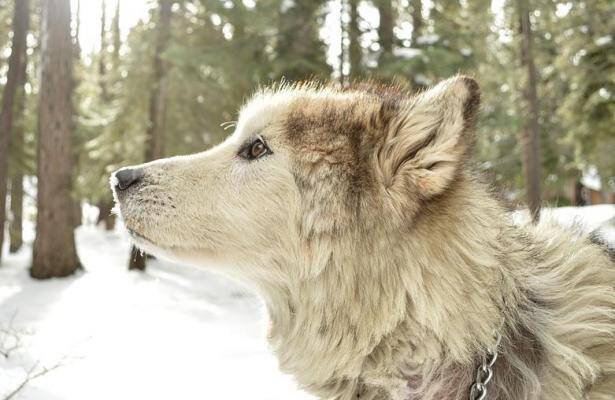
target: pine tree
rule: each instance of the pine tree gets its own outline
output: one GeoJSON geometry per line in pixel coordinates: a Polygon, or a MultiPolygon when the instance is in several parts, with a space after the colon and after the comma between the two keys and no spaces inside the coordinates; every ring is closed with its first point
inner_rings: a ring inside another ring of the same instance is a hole
{"type": "Polygon", "coordinates": [[[350,15],[348,31],[349,42],[349,46],[350,75],[351,79],[356,79],[362,75],[362,50],[360,41],[361,37],[361,34],[359,26],[358,0],[349,0],[349,13],[350,15]]]}
{"type": "Polygon", "coordinates": [[[329,78],[331,70],[326,61],[326,53],[323,42],[319,37],[318,29],[321,18],[320,14],[324,5],[324,0],[296,0],[292,2],[281,2],[278,9],[278,29],[274,63],[273,75],[275,79],[283,78],[289,81],[297,81],[313,79],[325,80],[329,78]]]}
{"type": "Polygon", "coordinates": [[[615,146],[615,126],[612,121],[615,114],[615,82],[613,78],[615,74],[615,42],[613,38],[612,17],[615,10],[612,2],[605,0],[571,2],[569,11],[558,19],[558,34],[554,35],[554,45],[558,50],[554,57],[558,72],[557,81],[565,84],[564,90],[559,91],[557,101],[553,101],[555,119],[561,123],[561,136],[557,144],[571,152],[569,160],[572,169],[580,176],[582,171],[588,171],[591,167],[597,170],[606,191],[615,191],[615,158],[612,150],[615,146]]]}
{"type": "Polygon", "coordinates": [[[72,164],[71,143],[73,132],[73,113],[72,102],[73,82],[72,78],[73,46],[70,34],[70,0],[42,0],[42,32],[41,65],[42,69],[39,105],[39,133],[37,175],[37,214],[36,237],[33,248],[32,266],[29,274],[36,279],[67,276],[74,273],[80,266],[76,251],[73,227],[71,203],[71,178],[72,164]]]}
{"type": "Polygon", "coordinates": [[[23,244],[23,204],[24,190],[23,186],[24,172],[24,146],[25,112],[26,100],[25,85],[27,81],[27,50],[24,55],[24,59],[21,65],[19,89],[15,97],[16,106],[15,111],[16,120],[13,126],[13,135],[10,149],[12,157],[9,161],[10,165],[9,169],[10,175],[10,208],[9,231],[9,238],[10,244],[9,251],[13,253],[17,252],[23,244]]]}
{"type": "Polygon", "coordinates": [[[7,196],[9,159],[9,149],[11,145],[11,139],[13,135],[13,123],[15,115],[15,98],[18,93],[20,84],[23,80],[26,51],[26,37],[28,29],[29,19],[29,0],[17,0],[14,7],[13,28],[13,38],[6,83],[3,94],[2,101],[2,106],[0,110],[0,251],[2,248],[4,237],[4,230],[6,215],[6,208],[5,203],[7,196]]]}
{"type": "Polygon", "coordinates": [[[521,48],[521,58],[522,64],[526,69],[527,76],[523,96],[525,100],[524,108],[527,119],[521,138],[523,149],[523,161],[525,177],[527,202],[533,222],[537,222],[540,216],[541,194],[540,184],[542,175],[541,170],[539,119],[539,109],[537,91],[537,74],[534,61],[533,46],[533,34],[530,20],[527,0],[517,0],[518,13],[520,22],[521,48]]]}
{"type": "Polygon", "coordinates": [[[422,15],[422,6],[423,8],[422,0],[411,0],[411,11],[412,31],[412,35],[413,41],[415,46],[420,46],[417,40],[417,38],[421,37],[423,29],[424,21],[422,15]]]}
{"type": "MultiPolygon", "coordinates": [[[[100,91],[100,102],[102,107],[108,108],[111,100],[111,95],[109,92],[109,76],[107,65],[107,47],[106,8],[106,0],[101,1],[101,23],[100,38],[101,48],[98,61],[98,76],[100,91]]],[[[113,203],[113,199],[109,191],[105,191],[105,193],[97,204],[99,211],[98,224],[103,223],[106,231],[112,231],[115,226],[115,217],[112,213],[113,203]]],[[[114,63],[116,57],[114,48],[114,63]]],[[[119,10],[119,0],[118,2],[117,10],[119,10]]],[[[101,131],[105,130],[101,125],[101,131]]],[[[99,132],[102,136],[104,132],[99,132]]]]}
{"type": "MultiPolygon", "coordinates": [[[[157,25],[157,37],[154,56],[152,89],[150,94],[149,117],[149,123],[146,136],[145,160],[148,161],[163,157],[165,152],[165,140],[166,118],[167,110],[166,106],[167,102],[166,83],[165,78],[168,71],[168,64],[163,58],[169,43],[171,32],[172,0],[159,0],[159,17],[157,25]]],[[[136,250],[133,245],[129,261],[129,269],[144,270],[146,266],[146,255],[136,250]]]]}
{"type": "Polygon", "coordinates": [[[376,0],[376,4],[378,9],[379,17],[378,35],[381,52],[380,54],[382,58],[392,57],[394,37],[394,30],[395,22],[393,10],[392,0],[376,0]]]}

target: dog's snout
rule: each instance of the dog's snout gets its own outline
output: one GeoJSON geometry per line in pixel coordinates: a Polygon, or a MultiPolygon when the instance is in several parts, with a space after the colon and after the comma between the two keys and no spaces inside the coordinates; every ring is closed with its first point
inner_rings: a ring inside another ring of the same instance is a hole
{"type": "Polygon", "coordinates": [[[123,168],[115,173],[116,183],[116,187],[121,190],[125,190],[139,181],[143,176],[143,168],[123,168]]]}

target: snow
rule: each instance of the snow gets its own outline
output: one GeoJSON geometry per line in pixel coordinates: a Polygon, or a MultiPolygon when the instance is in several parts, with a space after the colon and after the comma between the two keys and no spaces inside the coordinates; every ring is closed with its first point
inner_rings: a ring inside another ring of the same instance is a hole
{"type": "MultiPolygon", "coordinates": [[[[541,220],[556,220],[561,226],[568,227],[580,228],[584,231],[589,232],[596,230],[599,231],[601,236],[611,243],[615,243],[615,205],[605,204],[597,205],[582,207],[572,207],[546,208],[541,210],[541,220]]],[[[529,214],[526,210],[514,212],[513,219],[516,223],[524,222],[529,220],[529,214]]]]}
{"type": "Polygon", "coordinates": [[[397,48],[393,49],[393,52],[396,57],[398,57],[406,59],[412,59],[418,57],[422,55],[422,50],[417,48],[405,47],[400,47],[402,48],[397,48]]]}
{"type": "Polygon", "coordinates": [[[79,255],[86,271],[70,278],[35,282],[28,275],[31,247],[27,246],[15,255],[4,254],[0,271],[0,347],[10,347],[10,339],[2,330],[19,333],[24,343],[6,359],[0,355],[0,399],[22,382],[28,370],[38,363],[37,371],[61,362],[62,366],[28,383],[16,398],[21,400],[186,399],[218,399],[307,400],[312,398],[298,389],[292,378],[279,372],[276,360],[267,346],[263,307],[259,299],[234,283],[207,271],[156,260],[150,262],[146,273],[126,271],[129,249],[128,239],[120,232],[106,232],[91,225],[78,228],[76,236],[79,255]]]}
{"type": "MultiPolygon", "coordinates": [[[[111,233],[89,225],[80,227],[76,234],[79,255],[86,271],[69,278],[35,282],[28,275],[31,249],[29,245],[13,255],[4,254],[0,271],[0,350],[11,347],[13,338],[5,332],[16,332],[21,338],[20,346],[6,358],[0,355],[0,399],[4,397],[21,383],[29,370],[36,366],[33,372],[61,363],[60,367],[30,382],[15,396],[18,400],[199,399],[307,400],[314,399],[298,389],[292,378],[279,372],[276,361],[266,343],[263,307],[259,299],[235,283],[208,271],[152,259],[145,273],[126,271],[129,243],[121,229],[111,233]]],[[[553,217],[564,224],[581,223],[587,229],[595,229],[611,219],[604,232],[615,242],[615,205],[601,205],[579,208],[564,208],[545,210],[542,217],[553,217]]],[[[26,228],[27,239],[32,240],[32,225],[26,228]]],[[[518,213],[515,217],[523,219],[525,213],[518,213]]],[[[91,215],[86,221],[96,220],[91,215]]]]}
{"type": "Polygon", "coordinates": [[[417,37],[416,39],[416,43],[420,45],[431,45],[435,43],[440,39],[439,35],[431,33],[429,34],[425,34],[417,37]]]}
{"type": "Polygon", "coordinates": [[[581,183],[587,188],[599,191],[602,189],[601,179],[596,168],[591,166],[583,175],[581,179],[581,183]]]}
{"type": "Polygon", "coordinates": [[[611,43],[612,39],[612,36],[610,35],[605,35],[607,36],[603,36],[596,39],[595,42],[597,46],[603,46],[608,44],[611,43]]]}

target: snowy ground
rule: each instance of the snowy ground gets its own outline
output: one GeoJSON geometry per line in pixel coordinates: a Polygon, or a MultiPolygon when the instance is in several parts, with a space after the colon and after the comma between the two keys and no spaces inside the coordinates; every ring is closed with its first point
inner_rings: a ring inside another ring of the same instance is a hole
{"type": "MultiPolygon", "coordinates": [[[[27,271],[31,250],[29,245],[16,255],[4,255],[0,272],[0,351],[12,347],[15,332],[21,339],[19,346],[6,357],[0,355],[0,400],[23,382],[30,370],[32,376],[46,368],[59,367],[27,383],[14,399],[44,400],[205,399],[300,400],[312,398],[297,389],[291,378],[280,373],[264,339],[263,310],[258,299],[232,282],[206,271],[154,260],[145,274],[126,271],[128,244],[124,234],[105,232],[92,226],[83,226],[77,230],[78,252],[87,271],[70,278],[42,282],[30,280],[27,271]]],[[[596,206],[581,208],[562,208],[546,212],[566,224],[575,221],[593,229],[615,216],[615,206],[596,206]]],[[[615,227],[611,224],[606,233],[615,241],[615,227]]]]}
{"type": "MultiPolygon", "coordinates": [[[[129,248],[127,239],[121,233],[109,233],[92,226],[84,226],[77,230],[78,253],[87,272],[70,278],[41,282],[30,280],[27,271],[31,248],[25,248],[18,254],[4,257],[0,271],[0,327],[20,334],[24,338],[20,348],[12,352],[7,359],[0,355],[0,400],[22,382],[28,371],[35,366],[33,373],[62,362],[62,366],[28,383],[16,398],[34,400],[213,399],[302,400],[312,398],[297,389],[292,379],[278,371],[276,361],[267,348],[260,300],[232,282],[202,270],[153,260],[145,274],[126,271],[129,248]]],[[[0,344],[5,341],[4,347],[10,347],[12,338],[0,332],[0,344]]]]}

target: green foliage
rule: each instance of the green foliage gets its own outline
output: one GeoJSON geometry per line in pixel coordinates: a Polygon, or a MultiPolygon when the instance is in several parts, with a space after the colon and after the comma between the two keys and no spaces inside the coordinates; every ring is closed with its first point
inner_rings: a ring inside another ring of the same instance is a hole
{"type": "MultiPolygon", "coordinates": [[[[165,148],[168,156],[205,150],[228,135],[220,125],[236,119],[239,107],[256,88],[280,79],[291,81],[310,79],[329,81],[339,62],[332,62],[323,38],[334,35],[338,27],[324,24],[329,13],[340,7],[336,0],[184,0],[173,5],[170,42],[162,57],[168,71],[162,85],[165,102],[165,148]]],[[[413,0],[392,0],[395,27],[392,53],[383,53],[378,46],[377,26],[370,24],[380,2],[365,0],[358,2],[363,77],[385,82],[396,81],[416,91],[459,72],[474,76],[482,83],[483,105],[477,132],[478,167],[487,173],[514,198],[524,194],[519,137],[526,120],[520,106],[525,75],[520,63],[518,21],[513,0],[504,1],[501,8],[493,9],[491,0],[461,1],[425,0],[420,37],[411,31],[413,0]]],[[[615,46],[611,19],[615,8],[610,0],[585,0],[563,3],[553,0],[532,1],[531,21],[535,37],[535,62],[538,69],[538,94],[545,191],[552,200],[566,195],[572,179],[577,179],[583,172],[595,167],[605,183],[615,184],[615,124],[615,46]]],[[[136,24],[122,43],[121,57],[115,58],[113,46],[107,46],[100,54],[86,55],[76,65],[76,133],[75,140],[77,196],[94,203],[108,198],[108,175],[119,166],[143,162],[153,74],[157,13],[155,6],[146,21],[136,24]],[[97,63],[102,56],[108,71],[103,79],[109,96],[102,96],[97,63]]],[[[38,56],[36,42],[39,16],[33,15],[25,112],[19,123],[24,125],[25,144],[21,151],[12,151],[12,163],[33,174],[35,152],[38,56]]],[[[5,55],[10,42],[11,0],[0,0],[0,54],[5,55]]],[[[108,44],[121,43],[109,20],[108,44]]],[[[0,61],[0,89],[6,66],[4,57],[0,61]]]]}
{"type": "Polygon", "coordinates": [[[556,59],[556,65],[564,85],[555,115],[561,120],[564,134],[559,143],[572,151],[571,163],[582,170],[593,166],[598,170],[603,180],[603,184],[610,184],[611,190],[615,190],[615,125],[613,121],[615,113],[615,44],[613,36],[613,3],[608,1],[580,1],[574,3],[566,16],[562,18],[563,33],[559,39],[559,53],[556,59]]]}

